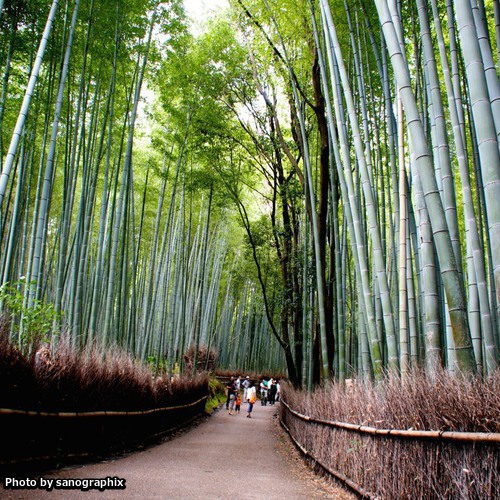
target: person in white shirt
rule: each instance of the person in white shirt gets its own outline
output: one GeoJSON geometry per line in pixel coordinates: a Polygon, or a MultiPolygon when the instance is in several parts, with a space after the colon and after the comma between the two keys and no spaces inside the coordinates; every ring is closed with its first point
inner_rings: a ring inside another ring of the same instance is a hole
{"type": "Polygon", "coordinates": [[[265,406],[267,405],[268,391],[268,381],[264,379],[262,379],[260,383],[260,385],[261,405],[265,406]]]}
{"type": "Polygon", "coordinates": [[[250,385],[250,381],[249,376],[246,376],[245,380],[243,381],[242,385],[244,389],[243,400],[245,403],[247,400],[247,392],[250,385]]]}
{"type": "Polygon", "coordinates": [[[247,391],[248,411],[247,418],[251,418],[251,414],[253,409],[253,407],[257,399],[255,386],[253,382],[250,382],[250,385],[247,391]]]}

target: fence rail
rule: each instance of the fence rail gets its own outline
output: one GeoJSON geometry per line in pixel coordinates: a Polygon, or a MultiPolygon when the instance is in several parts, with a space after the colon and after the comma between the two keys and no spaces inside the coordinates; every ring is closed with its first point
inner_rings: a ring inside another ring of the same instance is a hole
{"type": "Polygon", "coordinates": [[[122,411],[106,410],[87,412],[47,412],[35,410],[12,409],[0,408],[0,415],[18,415],[44,417],[73,418],[112,416],[133,416],[146,415],[187,408],[195,406],[202,401],[207,399],[209,395],[206,395],[201,398],[193,402],[183,405],[172,406],[135,411],[122,411]]]}
{"type": "Polygon", "coordinates": [[[500,443],[500,433],[485,433],[446,431],[401,430],[395,429],[381,429],[368,426],[319,419],[305,415],[293,409],[284,401],[281,402],[287,409],[287,410],[302,420],[323,425],[365,434],[380,436],[413,439],[438,440],[445,441],[456,441],[464,443],[500,443]]]}

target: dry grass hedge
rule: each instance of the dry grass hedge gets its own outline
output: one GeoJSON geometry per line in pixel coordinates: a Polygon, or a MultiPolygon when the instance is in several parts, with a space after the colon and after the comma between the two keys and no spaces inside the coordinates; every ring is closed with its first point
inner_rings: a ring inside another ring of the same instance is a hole
{"type": "Polygon", "coordinates": [[[249,376],[250,379],[255,381],[260,380],[264,378],[266,379],[273,378],[280,381],[288,379],[287,375],[283,372],[273,372],[265,370],[261,372],[246,371],[242,370],[228,369],[217,368],[214,372],[215,376],[223,379],[232,377],[236,378],[239,376],[242,378],[249,376]]]}
{"type": "Polygon", "coordinates": [[[54,351],[46,347],[34,351],[29,355],[22,352],[10,342],[5,328],[0,337],[0,428],[3,432],[0,454],[0,470],[17,472],[22,464],[45,462],[52,467],[56,464],[66,463],[69,456],[103,456],[110,452],[118,452],[139,446],[182,425],[203,414],[208,393],[208,375],[202,372],[193,377],[154,377],[151,371],[126,354],[115,349],[104,351],[95,347],[78,352],[71,348],[68,342],[62,341],[54,351]],[[13,414],[1,409],[42,412],[42,415],[13,414]],[[170,408],[159,412],[140,413],[159,408],[170,408]],[[57,412],[70,413],[67,417],[58,417],[57,412]],[[118,412],[113,415],[104,415],[103,412],[118,412]],[[126,411],[139,414],[126,415],[126,411]],[[74,415],[75,412],[88,415],[74,415]]]}
{"type": "Polygon", "coordinates": [[[178,405],[191,401],[208,393],[208,377],[206,373],[199,374],[194,377],[175,377],[171,380],[161,376],[154,377],[149,369],[136,361],[129,355],[116,349],[103,350],[95,347],[78,352],[71,348],[68,342],[61,342],[53,352],[48,348],[42,348],[29,356],[22,353],[3,335],[0,339],[0,408],[26,409],[27,410],[68,412],[73,411],[84,412],[104,410],[109,411],[140,411],[158,407],[178,405]]]}
{"type": "MultiPolygon", "coordinates": [[[[206,372],[204,371],[212,372],[216,364],[218,358],[218,354],[216,350],[212,348],[210,349],[205,345],[200,345],[198,348],[196,372],[206,372]]],[[[192,374],[195,360],[196,349],[196,345],[191,345],[184,354],[183,357],[184,364],[183,369],[184,374],[192,374]]]]}
{"type": "MultiPolygon", "coordinates": [[[[452,443],[443,441],[373,436],[302,421],[281,407],[282,419],[293,435],[310,453],[330,468],[346,476],[364,489],[381,498],[498,498],[500,494],[500,451],[498,443],[452,443]]],[[[315,418],[362,425],[383,429],[424,430],[493,433],[500,433],[500,371],[485,380],[473,377],[454,377],[443,372],[431,380],[423,371],[416,371],[405,380],[390,373],[382,383],[375,385],[361,381],[353,381],[346,386],[333,384],[309,394],[294,390],[289,384],[283,387],[283,399],[296,411],[315,418]]]]}

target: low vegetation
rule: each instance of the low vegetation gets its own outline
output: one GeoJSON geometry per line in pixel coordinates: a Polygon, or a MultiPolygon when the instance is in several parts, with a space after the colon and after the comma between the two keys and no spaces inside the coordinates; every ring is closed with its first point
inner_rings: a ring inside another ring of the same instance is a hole
{"type": "Polygon", "coordinates": [[[265,370],[259,373],[251,371],[235,370],[218,368],[214,372],[214,376],[221,378],[228,378],[233,377],[237,378],[239,376],[244,378],[248,375],[251,380],[256,381],[260,380],[263,378],[267,379],[272,378],[279,380],[287,380],[288,376],[284,372],[280,372],[265,370]]]}
{"type": "Polygon", "coordinates": [[[361,380],[349,380],[345,385],[333,383],[308,394],[286,385],[286,400],[293,408],[302,413],[319,418],[383,428],[425,430],[483,432],[500,432],[500,370],[485,379],[477,377],[455,377],[443,371],[435,378],[431,379],[423,371],[414,370],[410,376],[403,379],[392,373],[381,383],[375,385],[361,380]]]}
{"type": "Polygon", "coordinates": [[[67,341],[61,341],[56,349],[42,347],[28,355],[23,353],[2,334],[0,341],[0,407],[7,408],[43,411],[75,411],[120,410],[125,411],[142,410],[185,403],[207,394],[208,378],[206,374],[200,374],[193,377],[174,377],[170,379],[160,376],[153,377],[152,372],[125,353],[115,349],[105,351],[98,348],[88,348],[80,352],[73,350],[67,341]]]}
{"type": "Polygon", "coordinates": [[[209,415],[216,409],[224,402],[225,402],[227,397],[225,391],[225,386],[217,379],[212,377],[209,381],[209,397],[205,406],[205,410],[209,415]]]}

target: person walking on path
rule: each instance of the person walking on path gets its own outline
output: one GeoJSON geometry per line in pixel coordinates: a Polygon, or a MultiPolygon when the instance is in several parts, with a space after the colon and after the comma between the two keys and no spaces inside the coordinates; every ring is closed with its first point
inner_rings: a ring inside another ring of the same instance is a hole
{"type": "Polygon", "coordinates": [[[247,418],[251,418],[251,414],[255,403],[257,398],[255,384],[251,382],[247,392],[248,407],[248,411],[247,418]]]}
{"type": "Polygon", "coordinates": [[[232,415],[235,407],[236,397],[237,394],[235,390],[232,392],[231,393],[229,399],[229,406],[228,404],[229,415],[232,415]]]}
{"type": "Polygon", "coordinates": [[[262,407],[267,405],[268,391],[268,382],[266,379],[262,379],[260,383],[260,387],[261,403],[262,407]]]}
{"type": "Polygon", "coordinates": [[[277,387],[276,380],[274,379],[270,379],[269,384],[269,394],[268,396],[269,400],[270,405],[274,405],[276,398],[277,391],[277,387]]]}
{"type": "Polygon", "coordinates": [[[246,402],[247,400],[247,392],[250,385],[250,379],[248,374],[242,384],[244,390],[243,397],[243,401],[246,402]]]}
{"type": "Polygon", "coordinates": [[[241,395],[238,390],[236,395],[235,406],[235,411],[238,415],[240,413],[241,401],[241,395]]]}
{"type": "Polygon", "coordinates": [[[235,388],[234,377],[231,377],[229,381],[226,386],[227,394],[226,406],[226,410],[229,410],[229,406],[231,395],[234,394],[235,388]]]}

